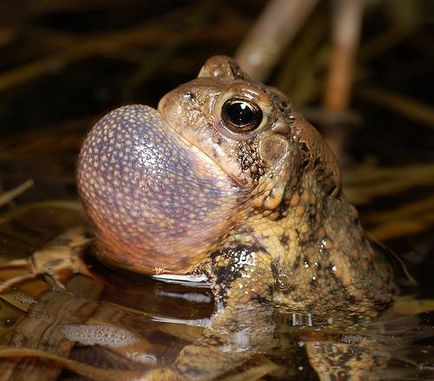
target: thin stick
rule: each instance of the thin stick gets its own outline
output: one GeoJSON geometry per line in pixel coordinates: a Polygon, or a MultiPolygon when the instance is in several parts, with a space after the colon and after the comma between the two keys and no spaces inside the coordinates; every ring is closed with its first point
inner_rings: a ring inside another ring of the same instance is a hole
{"type": "Polygon", "coordinates": [[[357,90],[356,95],[364,99],[375,103],[385,107],[411,120],[422,124],[429,127],[434,128],[434,108],[430,105],[422,103],[410,98],[400,95],[399,95],[387,90],[372,86],[367,86],[357,90]]]}
{"type": "Polygon", "coordinates": [[[0,294],[19,284],[24,282],[30,280],[34,279],[38,274],[25,274],[27,275],[17,276],[0,283],[0,294]]]}
{"type": "Polygon", "coordinates": [[[366,203],[377,197],[388,196],[419,186],[430,186],[434,185],[434,164],[418,164],[401,167],[378,167],[374,165],[366,164],[354,168],[344,173],[344,179],[346,186],[346,193],[352,203],[361,204],[366,203]]]}
{"type": "Polygon", "coordinates": [[[26,181],[15,188],[0,195],[0,207],[10,202],[17,197],[26,191],[34,185],[33,180],[28,180],[26,181]]]}
{"type": "Polygon", "coordinates": [[[395,238],[418,233],[425,231],[434,223],[434,194],[423,199],[414,201],[387,212],[378,212],[364,216],[364,221],[375,225],[368,231],[377,239],[382,240],[395,238]]]}
{"type": "Polygon", "coordinates": [[[125,380],[140,380],[142,375],[139,371],[135,371],[111,369],[103,369],[73,360],[51,353],[29,348],[19,348],[0,346],[0,358],[11,358],[34,357],[40,359],[44,359],[53,361],[85,377],[95,380],[118,381],[122,379],[125,380]]]}
{"type": "Polygon", "coordinates": [[[24,268],[28,265],[28,261],[27,258],[25,259],[18,259],[5,262],[0,262],[0,270],[3,269],[20,268],[24,268]]]}
{"type": "MultiPolygon", "coordinates": [[[[340,113],[346,111],[349,104],[355,57],[358,49],[363,11],[363,0],[334,0],[334,11],[332,24],[333,30],[332,36],[333,48],[329,73],[324,100],[324,106],[327,111],[333,113],[340,113]]],[[[337,130],[328,133],[328,142],[336,154],[339,156],[342,150],[344,136],[343,131],[337,130]]],[[[338,126],[329,126],[332,128],[338,126]]]]}
{"type": "Polygon", "coordinates": [[[279,58],[283,50],[288,46],[317,4],[318,0],[275,0],[269,1],[262,14],[256,22],[234,56],[236,61],[240,64],[241,68],[251,75],[255,80],[264,80],[279,58]]]}
{"type": "MultiPolygon", "coordinates": [[[[150,26],[146,25],[125,31],[119,31],[104,35],[91,37],[61,51],[12,69],[0,74],[0,93],[44,75],[57,72],[65,66],[98,55],[112,54],[120,49],[138,46],[149,46],[158,47],[166,42],[167,37],[161,26],[150,26]]],[[[233,40],[233,36],[242,33],[244,26],[235,24],[229,28],[222,28],[218,25],[204,30],[192,29],[182,32],[185,39],[194,39],[198,41],[204,41],[211,42],[217,40],[221,41],[229,40],[233,40]]]]}
{"type": "Polygon", "coordinates": [[[336,112],[343,111],[348,107],[349,103],[351,86],[353,75],[354,60],[357,52],[359,43],[363,9],[363,0],[334,0],[334,7],[333,32],[332,36],[333,46],[330,68],[326,91],[324,100],[324,104],[327,110],[336,112]]]}

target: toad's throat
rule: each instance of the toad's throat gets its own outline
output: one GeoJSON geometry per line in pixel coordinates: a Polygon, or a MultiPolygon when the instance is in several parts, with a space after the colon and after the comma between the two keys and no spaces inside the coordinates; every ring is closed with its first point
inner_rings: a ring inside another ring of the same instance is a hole
{"type": "Polygon", "coordinates": [[[204,261],[220,237],[227,233],[239,217],[240,203],[244,193],[220,167],[200,150],[182,137],[165,122],[158,111],[146,106],[132,105],[115,110],[100,120],[89,134],[83,145],[78,165],[78,182],[81,196],[87,213],[94,227],[98,240],[99,254],[105,260],[118,266],[130,268],[140,272],[155,273],[155,267],[163,268],[165,272],[187,273],[204,261]]]}

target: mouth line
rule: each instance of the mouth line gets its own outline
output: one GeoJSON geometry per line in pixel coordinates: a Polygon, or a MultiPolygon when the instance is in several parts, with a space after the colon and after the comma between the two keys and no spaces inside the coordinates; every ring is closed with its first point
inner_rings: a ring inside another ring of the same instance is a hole
{"type": "Polygon", "coordinates": [[[212,165],[216,166],[234,183],[236,187],[248,191],[252,190],[256,186],[251,186],[254,184],[245,183],[241,182],[239,178],[238,178],[233,174],[228,171],[223,167],[213,158],[205,152],[194,142],[193,142],[185,136],[175,128],[165,119],[163,115],[162,116],[164,121],[170,129],[181,141],[187,147],[194,150],[199,155],[207,162],[212,165]]]}
{"type": "Polygon", "coordinates": [[[224,168],[215,160],[211,157],[207,153],[203,151],[194,143],[190,141],[186,138],[183,136],[178,134],[183,140],[198,152],[198,154],[202,156],[207,161],[208,161],[219,168],[231,181],[235,183],[236,187],[241,188],[247,190],[249,190],[249,184],[244,184],[233,174],[229,172],[224,168]]]}

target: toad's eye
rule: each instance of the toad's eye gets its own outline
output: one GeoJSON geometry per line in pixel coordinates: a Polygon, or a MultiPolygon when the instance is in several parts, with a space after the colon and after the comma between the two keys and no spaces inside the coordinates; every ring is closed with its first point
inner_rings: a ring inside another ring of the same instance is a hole
{"type": "Polygon", "coordinates": [[[261,124],[263,117],[260,107],[255,104],[245,100],[233,98],[228,100],[223,104],[221,114],[223,121],[228,129],[235,133],[241,133],[254,130],[261,124]]]}

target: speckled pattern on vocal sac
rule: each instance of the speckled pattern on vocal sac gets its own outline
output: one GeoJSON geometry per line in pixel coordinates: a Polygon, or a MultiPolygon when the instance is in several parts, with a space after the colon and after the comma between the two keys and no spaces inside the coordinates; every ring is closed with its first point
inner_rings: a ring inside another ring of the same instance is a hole
{"type": "MultiPolygon", "coordinates": [[[[146,266],[150,271],[154,266],[143,254],[147,252],[156,252],[161,254],[161,262],[158,267],[173,270],[180,266],[188,265],[189,258],[180,256],[176,262],[167,254],[167,248],[179,252],[184,250],[186,241],[189,246],[196,238],[199,247],[203,239],[226,229],[227,221],[221,221],[221,228],[210,222],[210,216],[229,214],[234,207],[237,192],[233,185],[225,180],[225,174],[220,170],[210,167],[206,157],[192,150],[188,151],[182,149],[180,140],[165,132],[164,125],[155,110],[145,106],[135,105],[117,109],[101,119],[97,125],[88,136],[81,152],[78,176],[83,201],[94,224],[101,250],[113,251],[117,248],[125,254],[125,265],[146,266]],[[195,174],[194,168],[202,173],[201,178],[195,174]],[[146,200],[146,208],[142,200],[146,200]],[[168,257],[166,262],[164,256],[168,257]]],[[[204,245],[209,247],[213,242],[209,239],[204,245]]]]}

